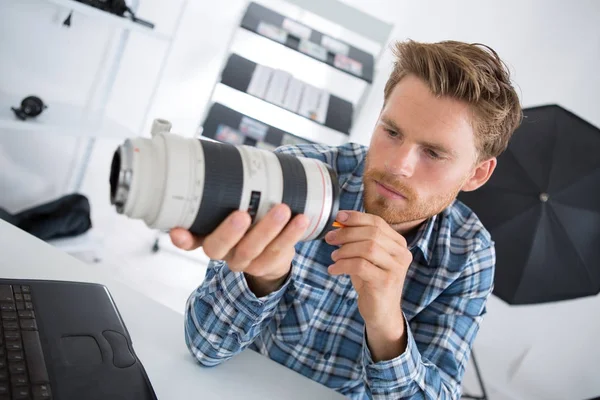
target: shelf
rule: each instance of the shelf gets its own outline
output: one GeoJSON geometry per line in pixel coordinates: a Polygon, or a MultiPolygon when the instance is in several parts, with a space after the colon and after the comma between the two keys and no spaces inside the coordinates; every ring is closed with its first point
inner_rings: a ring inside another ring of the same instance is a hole
{"type": "Polygon", "coordinates": [[[309,141],[334,146],[343,144],[349,142],[349,135],[337,131],[290,112],[282,108],[264,101],[256,97],[249,95],[218,82],[216,85],[208,107],[213,103],[220,103],[240,113],[309,141]]]}
{"type": "Polygon", "coordinates": [[[157,39],[167,41],[171,40],[171,36],[158,32],[153,29],[132,21],[132,20],[126,17],[122,17],[74,0],[46,0],[46,1],[73,11],[80,14],[85,15],[111,25],[118,28],[140,33],[153,37],[157,39]]]}
{"type": "Polygon", "coordinates": [[[48,102],[48,107],[39,116],[23,121],[16,117],[11,107],[19,107],[24,96],[10,95],[0,91],[0,130],[15,130],[39,132],[49,132],[61,135],[79,137],[95,137],[99,136],[123,139],[134,136],[132,131],[116,122],[104,117],[100,114],[93,112],[87,113],[80,107],[62,103],[48,102]]]}
{"type": "Polygon", "coordinates": [[[236,54],[231,54],[221,76],[221,83],[235,89],[262,100],[319,124],[348,135],[351,127],[353,114],[353,107],[352,103],[314,87],[293,77],[289,73],[255,63],[236,54]]]}
{"type": "Polygon", "coordinates": [[[302,138],[264,123],[225,106],[219,103],[213,103],[203,124],[202,136],[221,142],[230,143],[236,145],[248,145],[271,150],[281,145],[292,144],[312,143],[310,140],[302,138]]]}
{"type": "Polygon", "coordinates": [[[369,83],[373,82],[374,68],[374,56],[340,40],[326,35],[294,20],[256,3],[250,3],[242,20],[241,27],[278,43],[324,63],[336,69],[361,79],[369,83]]]}

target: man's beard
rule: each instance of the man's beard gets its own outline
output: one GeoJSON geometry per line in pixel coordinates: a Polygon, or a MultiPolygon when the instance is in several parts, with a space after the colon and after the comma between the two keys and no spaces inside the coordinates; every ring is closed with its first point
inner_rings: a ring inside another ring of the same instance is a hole
{"type": "Polygon", "coordinates": [[[380,171],[368,169],[368,161],[365,166],[365,172],[363,177],[364,187],[363,199],[365,212],[379,216],[391,225],[397,225],[409,222],[425,220],[440,213],[454,201],[460,191],[460,187],[451,192],[442,194],[428,199],[420,199],[415,190],[399,180],[392,175],[384,173],[380,171]],[[377,193],[375,181],[380,183],[400,194],[405,197],[404,205],[400,207],[394,205],[391,200],[377,193]]]}

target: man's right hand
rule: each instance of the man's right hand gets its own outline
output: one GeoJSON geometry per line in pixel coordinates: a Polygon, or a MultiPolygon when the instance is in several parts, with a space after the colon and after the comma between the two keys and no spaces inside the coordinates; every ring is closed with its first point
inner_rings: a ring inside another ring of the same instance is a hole
{"type": "Polygon", "coordinates": [[[192,250],[202,246],[205,253],[210,259],[226,261],[230,269],[235,272],[244,272],[249,286],[257,297],[262,297],[278,289],[285,281],[290,272],[292,260],[295,254],[294,246],[303,236],[309,222],[308,218],[303,215],[297,215],[290,222],[291,210],[286,204],[279,204],[272,208],[263,219],[250,230],[251,220],[249,213],[242,211],[236,211],[229,215],[212,233],[205,237],[196,237],[185,229],[177,228],[171,230],[170,235],[172,242],[178,247],[185,250],[192,250]]]}

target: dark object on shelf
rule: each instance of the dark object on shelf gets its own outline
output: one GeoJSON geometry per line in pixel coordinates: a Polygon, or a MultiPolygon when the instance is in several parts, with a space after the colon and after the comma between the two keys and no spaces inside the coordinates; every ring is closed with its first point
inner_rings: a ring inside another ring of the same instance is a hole
{"type": "Polygon", "coordinates": [[[248,7],[241,23],[241,27],[277,42],[285,46],[329,65],[339,70],[362,79],[369,83],[373,82],[374,68],[374,56],[337,39],[331,40],[348,49],[347,54],[337,53],[323,46],[324,34],[297,22],[259,4],[251,2],[248,7]],[[301,31],[306,33],[304,38],[298,36],[301,31]]]}
{"type": "Polygon", "coordinates": [[[558,301],[596,295],[600,292],[600,181],[600,130],[557,104],[524,109],[524,121],[515,133],[507,149],[498,159],[498,166],[488,183],[474,192],[461,193],[458,198],[475,211],[495,241],[497,257],[494,294],[510,304],[532,304],[558,301]]]}
{"type": "MultiPolygon", "coordinates": [[[[333,95],[328,95],[327,105],[322,108],[324,120],[319,121],[317,116],[313,114],[312,117],[302,109],[315,111],[319,108],[317,96],[302,96],[302,91],[314,90],[316,89],[302,82],[290,77],[289,82],[294,81],[294,86],[297,87],[297,93],[293,93],[287,82],[279,82],[286,88],[272,88],[266,85],[266,91],[266,96],[263,100],[320,124],[345,134],[349,134],[352,122],[353,114],[353,107],[352,103],[333,95]],[[292,94],[299,99],[294,107],[285,107],[285,97],[292,94]],[[279,92],[281,98],[276,101],[269,101],[269,92],[279,92]],[[302,103],[310,97],[314,97],[315,101],[308,108],[304,107],[302,103]]],[[[228,86],[259,98],[255,93],[249,93],[249,89],[251,82],[259,67],[266,68],[236,54],[231,54],[221,76],[221,82],[228,86]]],[[[277,82],[275,78],[265,80],[270,83],[277,82]]]]}
{"type": "Polygon", "coordinates": [[[20,108],[11,107],[12,110],[18,118],[24,121],[28,118],[32,118],[36,117],[42,113],[47,107],[44,103],[39,97],[35,96],[26,96],[21,102],[20,108]]]}
{"type": "Polygon", "coordinates": [[[219,103],[213,103],[203,124],[203,131],[201,135],[219,141],[238,145],[242,144],[260,147],[265,144],[273,148],[286,144],[311,143],[311,141],[299,137],[249,117],[237,111],[227,107],[219,103]]]}
{"type": "MultiPolygon", "coordinates": [[[[110,13],[123,17],[127,14],[130,19],[135,22],[145,26],[149,28],[154,28],[154,24],[148,21],[143,20],[138,18],[124,0],[75,0],[81,3],[91,6],[110,13]]],[[[69,16],[69,21],[68,26],[70,26],[71,20],[69,16]]]]}
{"type": "Polygon", "coordinates": [[[90,229],[92,225],[90,215],[90,205],[88,199],[84,196],[80,194],[69,194],[50,202],[39,205],[20,212],[16,214],[12,214],[0,208],[0,218],[43,240],[48,240],[76,236],[84,233],[90,229]]]}

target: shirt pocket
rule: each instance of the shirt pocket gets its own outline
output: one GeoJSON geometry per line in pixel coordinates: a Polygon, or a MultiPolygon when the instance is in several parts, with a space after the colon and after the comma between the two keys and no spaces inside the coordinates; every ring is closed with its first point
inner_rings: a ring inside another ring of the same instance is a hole
{"type": "Polygon", "coordinates": [[[271,322],[268,327],[269,331],[277,342],[282,345],[289,347],[293,347],[299,343],[305,336],[314,322],[313,319],[315,313],[324,297],[324,290],[299,282],[294,282],[292,288],[287,291],[275,313],[271,322]]]}

